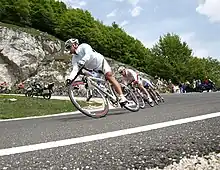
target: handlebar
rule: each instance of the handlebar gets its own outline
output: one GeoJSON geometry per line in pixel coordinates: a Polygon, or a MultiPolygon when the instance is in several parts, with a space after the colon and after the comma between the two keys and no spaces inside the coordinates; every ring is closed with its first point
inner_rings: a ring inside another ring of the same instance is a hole
{"type": "MultiPolygon", "coordinates": [[[[72,82],[76,80],[75,79],[80,75],[82,75],[86,76],[87,74],[82,72],[82,70],[85,70],[89,72],[90,73],[92,72],[99,73],[101,72],[95,71],[96,70],[86,68],[85,65],[82,65],[76,75],[72,81],[72,82]]],[[[91,75],[92,74],[90,74],[90,75],[91,75]]]]}

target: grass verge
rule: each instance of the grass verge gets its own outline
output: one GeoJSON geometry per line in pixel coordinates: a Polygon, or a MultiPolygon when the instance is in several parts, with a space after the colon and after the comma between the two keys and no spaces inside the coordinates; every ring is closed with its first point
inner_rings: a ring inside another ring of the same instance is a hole
{"type": "MultiPolygon", "coordinates": [[[[0,119],[6,119],[17,118],[33,116],[40,116],[45,115],[56,114],[66,112],[70,112],[75,111],[77,110],[71,102],[72,101],[64,100],[57,100],[53,99],[49,100],[45,100],[41,98],[31,98],[22,96],[0,95],[0,119]],[[18,100],[14,101],[10,101],[9,99],[13,99],[13,98],[18,100]]],[[[101,104],[93,102],[92,105],[98,106],[101,104]]],[[[86,102],[81,102],[82,106],[86,106],[86,102]]]]}

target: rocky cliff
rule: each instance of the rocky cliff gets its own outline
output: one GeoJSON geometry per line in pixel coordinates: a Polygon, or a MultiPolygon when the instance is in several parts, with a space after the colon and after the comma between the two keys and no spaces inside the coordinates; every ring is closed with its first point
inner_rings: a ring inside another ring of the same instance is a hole
{"type": "Polygon", "coordinates": [[[0,74],[0,82],[5,81],[12,85],[17,82],[30,79],[42,80],[62,82],[64,81],[65,77],[69,70],[69,65],[64,62],[57,61],[54,59],[62,57],[62,42],[47,34],[36,30],[33,34],[33,29],[24,29],[17,27],[10,27],[1,24],[0,27],[0,74]]]}
{"type": "MultiPolygon", "coordinates": [[[[0,82],[8,82],[10,86],[21,81],[27,81],[35,79],[36,81],[45,82],[55,82],[56,87],[64,84],[66,77],[69,73],[71,69],[71,64],[70,62],[71,56],[65,56],[63,53],[63,42],[45,33],[32,29],[22,28],[4,24],[0,22],[0,82]]],[[[107,58],[108,62],[112,67],[115,72],[119,66],[123,64],[107,58]]],[[[145,76],[149,76],[147,75],[142,73],[145,76]]]]}

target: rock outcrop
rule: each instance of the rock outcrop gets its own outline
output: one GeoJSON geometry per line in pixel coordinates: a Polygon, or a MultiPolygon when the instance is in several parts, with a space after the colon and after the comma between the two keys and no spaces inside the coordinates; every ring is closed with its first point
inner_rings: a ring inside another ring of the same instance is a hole
{"type": "Polygon", "coordinates": [[[36,79],[38,80],[42,79],[50,81],[57,79],[58,83],[64,81],[65,73],[68,69],[66,65],[68,65],[63,62],[55,61],[55,57],[62,55],[62,43],[60,40],[52,38],[48,35],[44,33],[40,33],[35,35],[23,31],[18,29],[15,30],[4,26],[0,26],[0,73],[1,71],[0,78],[0,82],[5,81],[12,85],[17,82],[22,81],[29,79],[36,79]]]}
{"type": "MultiPolygon", "coordinates": [[[[31,81],[34,79],[40,82],[55,82],[55,86],[60,86],[64,85],[66,77],[71,71],[71,56],[65,56],[63,53],[63,42],[45,33],[32,29],[22,28],[4,24],[0,22],[0,83],[6,81],[11,86],[22,81],[31,81]]],[[[123,64],[107,58],[108,62],[112,67],[114,71],[117,71],[118,67],[125,64],[123,64]]],[[[142,73],[140,74],[149,77],[149,75],[142,73]]]]}

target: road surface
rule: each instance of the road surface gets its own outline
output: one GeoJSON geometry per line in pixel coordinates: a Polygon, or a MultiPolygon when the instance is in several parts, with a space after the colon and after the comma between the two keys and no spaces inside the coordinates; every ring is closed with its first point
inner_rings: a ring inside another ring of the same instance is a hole
{"type": "Polygon", "coordinates": [[[133,169],[152,168],[156,167],[163,168],[173,163],[178,161],[185,156],[196,155],[205,155],[211,152],[220,153],[220,93],[196,93],[192,94],[177,94],[164,96],[166,102],[152,108],[149,107],[138,112],[130,112],[119,109],[111,111],[107,117],[100,119],[92,119],[81,114],[23,120],[0,122],[0,169],[78,169],[133,169]]]}

